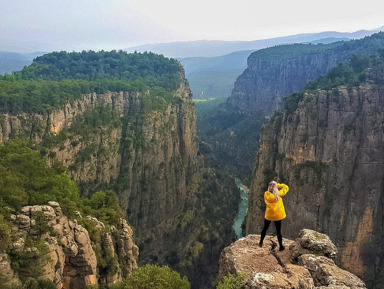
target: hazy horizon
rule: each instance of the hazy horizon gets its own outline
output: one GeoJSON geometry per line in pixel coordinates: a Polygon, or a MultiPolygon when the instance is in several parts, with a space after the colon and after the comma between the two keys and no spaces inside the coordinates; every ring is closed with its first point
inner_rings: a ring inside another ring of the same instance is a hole
{"type": "Polygon", "coordinates": [[[312,3],[310,8],[308,2],[300,0],[256,3],[250,0],[234,1],[223,3],[217,0],[206,1],[198,0],[193,2],[169,0],[160,1],[146,0],[87,0],[77,1],[42,0],[30,1],[14,0],[3,4],[0,13],[0,51],[25,52],[61,50],[69,51],[122,49],[142,45],[160,43],[213,40],[224,41],[249,41],[267,39],[291,35],[322,32],[326,31],[351,32],[376,29],[384,26],[384,5],[371,0],[365,1],[364,6],[343,0],[338,2],[327,0],[320,3],[312,3]]]}

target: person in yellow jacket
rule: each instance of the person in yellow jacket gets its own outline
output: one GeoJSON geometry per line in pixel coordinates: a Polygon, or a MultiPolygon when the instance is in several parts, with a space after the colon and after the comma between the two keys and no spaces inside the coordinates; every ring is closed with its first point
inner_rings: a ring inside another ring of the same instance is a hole
{"type": "Polygon", "coordinates": [[[275,225],[277,233],[277,236],[279,244],[279,250],[281,251],[285,249],[282,243],[281,225],[281,221],[286,218],[286,214],[282,198],[286,195],[290,188],[286,185],[277,183],[274,181],[269,182],[268,190],[264,194],[264,198],[266,205],[265,217],[264,222],[264,227],[262,231],[260,240],[259,245],[261,247],[263,246],[263,242],[270,224],[273,220],[275,225]]]}

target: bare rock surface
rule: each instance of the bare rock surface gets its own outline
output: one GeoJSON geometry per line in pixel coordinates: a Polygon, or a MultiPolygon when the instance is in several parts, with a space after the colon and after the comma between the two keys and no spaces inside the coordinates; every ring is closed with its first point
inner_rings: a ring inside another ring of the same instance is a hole
{"type": "Polygon", "coordinates": [[[270,236],[266,237],[263,247],[259,247],[260,235],[249,235],[233,243],[222,251],[219,264],[219,278],[223,278],[229,274],[237,274],[242,273],[246,275],[246,289],[269,288],[289,289],[292,288],[309,289],[316,288],[351,289],[366,288],[365,283],[353,274],[338,267],[332,259],[325,256],[334,257],[337,251],[335,246],[327,236],[311,230],[304,230],[300,232],[299,237],[294,241],[287,239],[283,239],[283,243],[286,248],[284,251],[278,251],[277,238],[270,236]],[[298,260],[294,263],[292,260],[298,260]]]}
{"type": "MultiPolygon", "coordinates": [[[[75,220],[71,220],[63,214],[60,205],[56,202],[49,202],[49,205],[39,206],[27,206],[22,208],[20,214],[12,217],[14,224],[12,231],[16,240],[13,244],[13,249],[20,251],[34,250],[34,248],[25,247],[25,239],[29,236],[35,238],[40,238],[44,240],[49,252],[47,257],[48,262],[44,267],[44,277],[54,282],[59,288],[66,289],[84,289],[90,285],[95,285],[99,283],[109,284],[113,284],[120,281],[124,278],[135,268],[137,268],[138,248],[133,241],[133,232],[126,220],[120,219],[119,228],[108,228],[101,222],[95,218],[90,216],[86,217],[88,221],[94,222],[95,226],[94,230],[100,230],[102,254],[107,253],[116,259],[118,268],[115,274],[110,276],[104,280],[98,280],[97,267],[98,262],[94,248],[95,244],[92,242],[88,231],[75,220]],[[43,234],[35,228],[36,224],[33,214],[37,212],[42,212],[46,219],[47,225],[51,227],[51,231],[43,234]]],[[[19,283],[10,266],[7,257],[3,254],[5,256],[0,255],[0,268],[3,275],[7,282],[19,283]]]]}
{"type": "Polygon", "coordinates": [[[306,253],[316,252],[334,260],[337,256],[337,252],[338,252],[337,248],[330,239],[327,235],[319,233],[313,230],[305,229],[300,231],[299,237],[290,247],[292,261],[297,261],[298,257],[306,253]]]}

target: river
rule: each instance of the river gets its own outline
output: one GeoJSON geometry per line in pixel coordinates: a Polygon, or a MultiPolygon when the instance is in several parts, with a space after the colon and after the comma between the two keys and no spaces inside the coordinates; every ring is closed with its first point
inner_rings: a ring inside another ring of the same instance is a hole
{"type": "Polygon", "coordinates": [[[245,186],[243,185],[239,179],[236,179],[236,184],[240,191],[241,201],[240,201],[238,213],[234,221],[233,228],[238,239],[243,237],[242,230],[242,224],[246,215],[247,210],[248,206],[248,195],[249,189],[245,186]]]}

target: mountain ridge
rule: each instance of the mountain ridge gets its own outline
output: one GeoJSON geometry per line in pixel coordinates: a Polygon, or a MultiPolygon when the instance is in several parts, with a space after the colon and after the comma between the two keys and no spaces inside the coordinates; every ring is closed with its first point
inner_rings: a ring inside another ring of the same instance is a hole
{"type": "Polygon", "coordinates": [[[354,32],[346,32],[328,31],[316,33],[307,33],[256,40],[244,41],[205,40],[185,41],[170,42],[164,43],[147,44],[125,48],[124,50],[131,52],[137,51],[139,52],[150,51],[162,54],[169,57],[181,58],[184,57],[193,57],[204,56],[211,57],[224,55],[235,51],[250,50],[256,50],[275,45],[303,42],[308,42],[331,37],[352,39],[361,38],[383,30],[384,27],[380,27],[372,30],[361,30],[354,32]],[[203,43],[207,47],[205,48],[201,47],[203,43]]]}

